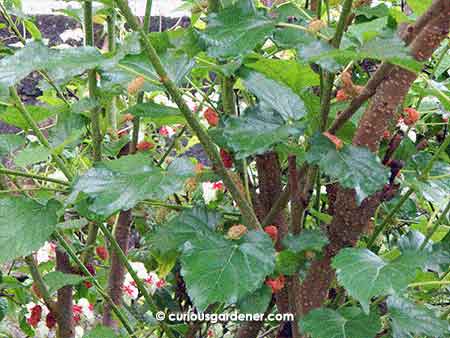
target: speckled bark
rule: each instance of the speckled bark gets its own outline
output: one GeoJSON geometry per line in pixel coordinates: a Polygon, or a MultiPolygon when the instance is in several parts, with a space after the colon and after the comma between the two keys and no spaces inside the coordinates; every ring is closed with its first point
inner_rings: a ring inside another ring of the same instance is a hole
{"type": "MultiPolygon", "coordinates": [[[[65,286],[57,291],[57,308],[58,314],[54,314],[57,320],[58,330],[58,337],[63,338],[73,338],[75,334],[74,328],[73,315],[73,293],[72,286],[65,286]]],[[[68,255],[63,251],[58,248],[56,250],[56,270],[65,273],[73,273],[68,255]]]]}
{"type": "MultiPolygon", "coordinates": [[[[120,305],[122,297],[122,287],[125,276],[125,268],[117,254],[112,249],[110,261],[111,266],[108,281],[108,293],[115,304],[120,305]]],[[[124,251],[125,255],[128,251],[129,238],[132,218],[131,210],[120,212],[119,218],[114,233],[115,238],[123,251],[124,251]]],[[[103,320],[103,324],[107,326],[113,326],[114,322],[112,318],[112,310],[109,302],[105,302],[104,307],[103,320]]]]}
{"type": "MultiPolygon", "coordinates": [[[[361,234],[365,232],[369,222],[383,197],[383,192],[378,193],[364,201],[361,206],[357,205],[354,191],[337,187],[333,192],[332,196],[335,200],[332,207],[334,214],[333,220],[328,230],[330,244],[326,247],[324,257],[313,262],[308,274],[301,287],[298,307],[304,315],[314,308],[320,307],[327,298],[329,286],[335,277],[334,272],[330,264],[333,257],[344,247],[354,246],[361,234]]],[[[381,82],[374,95],[368,108],[361,119],[353,140],[354,145],[366,146],[373,151],[377,151],[384,132],[394,117],[398,107],[403,101],[417,75],[401,68],[395,66],[387,77],[381,82]]],[[[439,15],[435,16],[417,35],[411,44],[412,55],[418,60],[422,61],[428,59],[448,34],[450,19],[450,1],[446,0],[435,1],[434,6],[441,5],[439,15]]]]}
{"type": "MultiPolygon", "coordinates": [[[[281,178],[282,174],[278,156],[275,152],[270,152],[263,155],[258,155],[256,159],[256,164],[258,172],[259,186],[259,201],[265,217],[279,197],[282,190],[282,185],[281,178]]],[[[288,232],[288,226],[282,211],[275,216],[274,224],[278,229],[278,238],[276,244],[277,251],[282,250],[281,240],[288,232]]],[[[289,306],[287,289],[285,288],[276,295],[276,303],[279,311],[285,313],[289,311],[289,306]]]]}

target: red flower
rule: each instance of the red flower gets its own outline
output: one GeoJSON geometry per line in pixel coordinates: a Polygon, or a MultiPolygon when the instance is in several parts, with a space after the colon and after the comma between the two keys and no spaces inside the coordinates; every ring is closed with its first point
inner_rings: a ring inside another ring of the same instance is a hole
{"type": "Polygon", "coordinates": [[[212,186],[213,189],[218,190],[222,190],[224,189],[224,185],[223,185],[222,181],[216,181],[218,182],[214,182],[212,186]]]}
{"type": "Polygon", "coordinates": [[[27,319],[27,323],[31,326],[35,328],[37,326],[41,319],[42,313],[42,307],[39,305],[35,305],[31,310],[31,314],[29,318],[27,319]]]}
{"type": "Polygon", "coordinates": [[[383,134],[383,139],[385,140],[389,140],[391,136],[390,132],[388,131],[390,130],[385,130],[383,134]]]}
{"type": "Polygon", "coordinates": [[[166,285],[166,281],[164,279],[160,279],[156,284],[157,289],[158,288],[162,288],[166,285]]]}
{"type": "Polygon", "coordinates": [[[136,149],[139,151],[146,151],[153,148],[155,145],[153,143],[146,141],[141,141],[136,145],[136,149]]]}
{"type": "Polygon", "coordinates": [[[77,323],[81,320],[82,308],[81,306],[75,304],[74,306],[73,304],[73,319],[75,323],[77,323]]]}
{"type": "Polygon", "coordinates": [[[233,161],[231,155],[226,150],[222,149],[220,149],[220,155],[222,159],[224,166],[228,169],[232,168],[233,164],[233,161]]]}
{"type": "Polygon", "coordinates": [[[276,241],[278,236],[278,231],[277,227],[273,225],[269,225],[264,228],[264,231],[271,237],[273,241],[276,241]]]}
{"type": "Polygon", "coordinates": [[[408,125],[412,125],[416,123],[420,118],[420,114],[416,109],[412,108],[405,108],[404,110],[407,114],[408,115],[404,120],[405,124],[408,125]]]}
{"type": "Polygon", "coordinates": [[[218,125],[219,121],[219,115],[211,108],[207,108],[205,112],[204,113],[204,117],[207,121],[210,126],[214,127],[218,125]]]}
{"type": "Polygon", "coordinates": [[[96,249],[96,254],[103,260],[107,260],[109,255],[107,249],[103,246],[98,246],[96,249]]]}
{"type": "Polygon", "coordinates": [[[277,293],[283,289],[285,284],[285,277],[282,275],[281,275],[274,279],[267,279],[266,281],[266,285],[272,288],[272,293],[277,293]]]}
{"type": "Polygon", "coordinates": [[[338,151],[342,149],[344,145],[342,140],[338,138],[338,137],[334,135],[329,133],[330,132],[324,132],[323,135],[328,138],[331,142],[335,144],[336,150],[338,150],[338,151]]]}
{"type": "Polygon", "coordinates": [[[340,102],[348,100],[349,98],[348,96],[343,89],[341,89],[337,91],[336,98],[338,102],[340,102]]]}
{"type": "Polygon", "coordinates": [[[50,312],[49,312],[46,317],[46,326],[50,329],[54,328],[56,325],[56,320],[54,315],[50,312]]]}

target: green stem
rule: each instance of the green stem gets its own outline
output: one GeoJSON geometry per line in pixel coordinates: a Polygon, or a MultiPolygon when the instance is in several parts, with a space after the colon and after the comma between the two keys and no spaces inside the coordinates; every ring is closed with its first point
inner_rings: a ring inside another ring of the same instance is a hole
{"type": "Polygon", "coordinates": [[[444,285],[449,285],[450,283],[450,281],[446,280],[442,280],[440,281],[432,281],[422,282],[412,283],[407,286],[410,288],[425,286],[444,285]]]}
{"type": "MultiPolygon", "coordinates": [[[[52,151],[52,148],[50,144],[31,115],[26,108],[22,102],[18,94],[16,89],[12,85],[9,89],[11,96],[15,102],[14,106],[18,109],[22,116],[25,120],[30,128],[43,146],[52,151]]],[[[67,178],[68,180],[72,180],[73,176],[67,167],[65,163],[58,155],[52,154],[52,159],[67,178]]]]}
{"type": "Polygon", "coordinates": [[[394,215],[398,212],[405,202],[406,202],[413,192],[413,188],[409,188],[407,191],[401,198],[397,203],[391,210],[380,225],[375,229],[373,234],[367,243],[367,248],[371,248],[374,243],[377,239],[379,235],[383,232],[385,228],[389,223],[392,219],[394,215]]]}
{"type": "Polygon", "coordinates": [[[447,205],[440,216],[435,222],[433,228],[427,233],[426,237],[422,243],[420,247],[420,250],[423,250],[427,244],[428,242],[438,229],[441,224],[445,221],[447,215],[450,210],[450,199],[447,205]]]}
{"type": "Polygon", "coordinates": [[[234,86],[234,81],[233,79],[228,77],[224,77],[222,80],[222,100],[223,110],[227,115],[234,116],[236,115],[236,110],[234,92],[233,88],[234,86]]]}
{"type": "Polygon", "coordinates": [[[51,178],[39,175],[28,173],[17,171],[11,170],[4,168],[0,168],[0,174],[2,174],[10,176],[14,176],[30,178],[38,180],[43,181],[54,183],[67,186],[70,186],[70,183],[65,181],[51,178]]]}
{"type": "Polygon", "coordinates": [[[186,131],[187,130],[186,126],[183,126],[183,127],[180,131],[174,138],[168,148],[163,155],[159,160],[157,164],[160,167],[164,162],[167,157],[173,149],[175,147],[176,143],[182,136],[186,131]]]}
{"type": "MultiPolygon", "coordinates": [[[[370,248],[376,240],[379,235],[385,228],[395,214],[397,213],[413,192],[413,188],[409,188],[405,195],[404,195],[397,204],[386,217],[380,226],[376,228],[372,236],[367,243],[368,248],[370,248]]],[[[445,151],[450,144],[450,135],[448,135],[444,141],[430,160],[425,168],[422,173],[420,179],[424,180],[428,179],[429,174],[434,164],[439,158],[441,154],[445,151]]]]}
{"type": "Polygon", "coordinates": [[[343,5],[342,10],[337,26],[335,34],[331,41],[331,45],[336,48],[339,48],[345,30],[348,17],[351,13],[352,8],[353,0],[345,0],[345,1],[343,5]]]}
{"type": "MultiPolygon", "coordinates": [[[[91,121],[93,148],[93,156],[95,162],[101,161],[102,157],[102,140],[103,138],[101,130],[100,115],[100,109],[96,106],[91,113],[91,121]]],[[[93,8],[91,0],[84,0],[84,20],[85,46],[95,46],[94,40],[93,17],[93,8]]],[[[95,70],[91,69],[88,73],[88,79],[89,97],[93,98],[96,96],[97,86],[97,74],[95,70]]]]}
{"type": "MultiPolygon", "coordinates": [[[[157,306],[154,302],[143,282],[139,277],[131,265],[127,257],[114,237],[104,224],[100,222],[99,226],[101,230],[105,236],[109,241],[113,249],[116,253],[122,263],[126,268],[128,272],[132,278],[135,282],[138,289],[143,296],[149,307],[152,312],[155,313],[159,310],[157,306]]],[[[163,322],[159,322],[159,324],[169,337],[174,337],[171,331],[163,322]]]]}
{"type": "Polygon", "coordinates": [[[161,83],[165,86],[172,98],[179,108],[191,129],[194,131],[212,162],[217,174],[221,177],[241,211],[245,222],[252,228],[261,228],[259,222],[252,208],[248,202],[245,196],[236,185],[224,165],[217,149],[210,137],[197,120],[184,100],[180,91],[169,77],[161,62],[159,57],[151,42],[147,38],[146,34],[139,25],[130,8],[125,0],[116,0],[116,3],[120,9],[128,24],[132,29],[140,34],[141,43],[149,59],[160,78],[161,83]]]}
{"type": "MultiPolygon", "coordinates": [[[[107,18],[108,42],[108,51],[113,54],[116,50],[116,24],[117,14],[115,9],[112,9],[110,14],[107,18]]],[[[111,101],[108,107],[107,106],[108,112],[108,118],[110,126],[113,132],[114,138],[116,135],[118,126],[117,117],[117,98],[114,96],[111,101]]]]}
{"type": "Polygon", "coordinates": [[[55,231],[53,235],[60,244],[71,258],[79,267],[84,274],[90,278],[90,280],[96,288],[100,295],[107,301],[111,304],[111,308],[132,338],[137,338],[134,333],[133,330],[126,317],[119,308],[112,300],[99,283],[83,263],[78,257],[75,251],[72,247],[64,238],[59,232],[55,231]]]}
{"type": "MultiPolygon", "coordinates": [[[[133,124],[132,137],[131,148],[130,152],[135,154],[137,147],[138,142],[140,127],[140,117],[133,117],[133,124]]],[[[151,16],[152,4],[152,0],[147,0],[146,4],[144,20],[143,25],[143,30],[146,34],[150,31],[151,25],[151,16]]],[[[137,103],[140,104],[144,102],[144,91],[140,91],[137,98],[137,103]]]]}
{"type": "Polygon", "coordinates": [[[50,293],[37,266],[34,257],[31,255],[24,257],[24,259],[29,268],[33,281],[37,287],[47,307],[57,314],[55,301],[53,301],[50,293]]]}

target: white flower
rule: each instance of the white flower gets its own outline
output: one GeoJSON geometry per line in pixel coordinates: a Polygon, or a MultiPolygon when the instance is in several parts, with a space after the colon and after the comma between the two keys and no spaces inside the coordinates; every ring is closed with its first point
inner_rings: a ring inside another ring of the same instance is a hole
{"type": "Polygon", "coordinates": [[[130,264],[136,273],[138,277],[139,278],[144,280],[144,279],[148,277],[148,272],[143,263],[139,262],[131,262],[130,264]]]}
{"type": "Polygon", "coordinates": [[[138,294],[139,292],[137,288],[134,283],[124,283],[122,286],[122,290],[124,295],[128,301],[130,300],[134,300],[138,298],[138,294]]]}
{"type": "Polygon", "coordinates": [[[204,182],[202,183],[203,197],[206,204],[208,204],[212,202],[217,200],[219,191],[223,191],[223,185],[222,181],[215,182],[211,182],[207,181],[209,182],[204,182]]]}
{"type": "Polygon", "coordinates": [[[159,131],[159,134],[163,136],[169,137],[169,138],[176,134],[175,129],[169,126],[162,126],[159,131]]]}
{"type": "Polygon", "coordinates": [[[92,323],[95,319],[94,310],[93,312],[93,307],[86,298],[82,298],[78,301],[77,305],[81,307],[82,311],[82,313],[88,322],[92,323]]]}
{"type": "Polygon", "coordinates": [[[36,258],[38,265],[55,259],[56,257],[56,244],[55,244],[51,242],[45,242],[43,247],[42,247],[38,250],[36,254],[36,258]]]}
{"type": "Polygon", "coordinates": [[[35,337],[38,338],[48,338],[49,336],[50,331],[46,324],[45,319],[44,321],[40,321],[35,329],[35,337]]]}
{"type": "Polygon", "coordinates": [[[164,94],[159,94],[153,99],[155,103],[170,107],[174,107],[175,108],[177,107],[176,103],[172,101],[164,94]]]}
{"type": "Polygon", "coordinates": [[[75,329],[75,338],[83,338],[84,334],[84,330],[83,327],[80,326],[76,326],[75,329]]]}
{"type": "Polygon", "coordinates": [[[60,36],[63,42],[66,42],[71,39],[77,41],[82,41],[84,36],[83,30],[81,28],[77,28],[72,30],[67,30],[63,32],[60,36]]]}
{"type": "Polygon", "coordinates": [[[34,135],[28,134],[30,135],[26,135],[26,139],[27,138],[29,142],[34,143],[38,142],[38,138],[34,135]]]}
{"type": "Polygon", "coordinates": [[[408,136],[413,143],[415,143],[417,139],[417,136],[415,131],[413,130],[409,130],[407,136],[408,134],[408,136]]]}

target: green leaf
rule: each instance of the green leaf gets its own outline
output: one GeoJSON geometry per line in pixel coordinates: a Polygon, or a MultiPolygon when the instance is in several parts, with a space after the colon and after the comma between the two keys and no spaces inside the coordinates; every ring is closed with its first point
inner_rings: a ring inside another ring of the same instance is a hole
{"type": "Polygon", "coordinates": [[[49,48],[40,42],[29,42],[22,48],[17,51],[14,55],[8,56],[0,60],[0,87],[8,87],[13,86],[32,72],[38,70],[46,70],[49,74],[51,78],[58,81],[67,79],[84,72],[85,70],[97,67],[101,64],[102,58],[100,53],[96,48],[86,47],[63,49],[53,49],[49,48]]]}
{"type": "Polygon", "coordinates": [[[206,30],[199,32],[199,38],[207,47],[207,51],[210,56],[222,58],[233,57],[247,54],[253,50],[258,44],[263,44],[268,36],[274,31],[275,27],[274,21],[255,11],[242,9],[238,4],[222,10],[219,14],[212,14],[208,16],[208,24],[206,30]]]}
{"type": "Polygon", "coordinates": [[[366,249],[352,248],[344,248],[333,260],[332,266],[336,269],[336,273],[339,284],[343,286],[351,296],[360,302],[365,312],[368,313],[371,298],[380,295],[386,295],[401,291],[406,288],[416,275],[416,268],[422,267],[426,263],[428,256],[426,252],[405,252],[401,256],[390,262],[384,260],[372,252],[366,249]]]}
{"type": "Polygon", "coordinates": [[[335,145],[326,137],[321,134],[316,134],[311,141],[311,147],[306,154],[306,161],[314,165],[318,165],[325,174],[337,180],[345,188],[350,188],[355,189],[358,202],[359,204],[367,197],[382,189],[389,176],[389,170],[381,164],[380,159],[366,148],[349,145],[345,145],[341,150],[337,150],[335,145]]]}
{"type": "Polygon", "coordinates": [[[364,314],[358,307],[347,307],[335,311],[331,309],[321,308],[313,310],[306,315],[300,322],[301,328],[313,338],[374,338],[381,328],[379,317],[373,310],[370,315],[364,314]]]}
{"type": "MultiPolygon", "coordinates": [[[[4,113],[0,114],[0,119],[6,123],[17,127],[21,129],[28,129],[29,125],[23,118],[21,113],[17,109],[13,107],[9,107],[4,113]]],[[[43,106],[37,106],[27,105],[27,109],[35,121],[39,123],[57,113],[57,109],[43,106]]]]}
{"type": "Polygon", "coordinates": [[[305,229],[299,235],[288,234],[282,241],[285,248],[293,252],[297,253],[307,251],[315,251],[320,252],[325,245],[328,244],[328,239],[321,231],[305,229]]]}
{"type": "Polygon", "coordinates": [[[4,298],[0,298],[0,322],[5,318],[8,312],[8,300],[4,298]]]}
{"type": "Polygon", "coordinates": [[[185,180],[193,175],[193,165],[188,159],[177,159],[171,164],[167,170],[160,169],[152,164],[152,159],[144,154],[133,155],[125,156],[117,160],[101,162],[81,176],[76,179],[73,185],[73,191],[69,198],[69,203],[74,202],[76,197],[81,193],[85,194],[91,199],[89,209],[92,212],[105,217],[109,216],[120,210],[127,210],[132,208],[138,203],[146,199],[156,199],[161,200],[182,189],[185,180]]]}
{"type": "Polygon", "coordinates": [[[11,134],[0,134],[0,159],[10,154],[25,144],[25,140],[22,136],[11,134]]]}
{"type": "Polygon", "coordinates": [[[303,100],[288,87],[257,72],[245,72],[243,81],[248,90],[254,94],[259,100],[261,106],[261,110],[266,111],[272,111],[278,113],[285,121],[292,120],[298,120],[305,116],[306,112],[306,108],[303,100]]]}
{"type": "Polygon", "coordinates": [[[407,0],[407,3],[411,8],[416,16],[419,16],[425,13],[427,9],[431,6],[432,2],[432,0],[407,0]]]}
{"type": "Polygon", "coordinates": [[[83,336],[83,338],[119,338],[119,337],[113,329],[105,326],[96,326],[96,327],[83,336]]]}
{"type": "Polygon", "coordinates": [[[132,114],[133,116],[148,119],[152,122],[156,123],[158,126],[163,125],[167,125],[180,124],[185,123],[185,120],[179,109],[162,105],[152,102],[147,102],[145,103],[137,104],[127,109],[126,112],[132,114]]]}
{"type": "Polygon", "coordinates": [[[181,258],[182,268],[181,272],[186,283],[188,293],[197,308],[202,312],[210,304],[218,302],[229,304],[234,304],[259,288],[265,277],[273,272],[275,264],[275,252],[271,239],[264,233],[260,231],[251,231],[238,241],[226,240],[223,236],[213,233],[203,239],[195,239],[186,243],[181,258]]]}
{"type": "Polygon", "coordinates": [[[426,167],[432,156],[430,153],[424,152],[420,152],[413,157],[408,163],[404,174],[406,185],[414,189],[414,191],[424,197],[428,201],[434,204],[442,210],[444,209],[448,202],[448,198],[450,195],[450,178],[448,174],[450,171],[450,165],[441,161],[436,161],[429,173],[429,179],[425,180],[421,178],[423,171],[426,167]]]}
{"type": "Polygon", "coordinates": [[[301,94],[302,90],[308,87],[320,85],[319,75],[313,71],[309,65],[303,65],[291,60],[283,60],[259,58],[255,60],[256,59],[250,59],[245,62],[245,66],[258,72],[263,74],[268,78],[279,82],[286,85],[296,93],[301,94]]]}
{"type": "Polygon", "coordinates": [[[307,39],[305,42],[301,42],[297,47],[298,55],[300,62],[305,63],[315,62],[323,68],[329,72],[334,73],[340,70],[341,66],[342,65],[335,60],[335,54],[339,54],[342,50],[334,49],[330,44],[320,40],[312,40],[307,39]]]}
{"type": "Polygon", "coordinates": [[[47,205],[42,205],[29,198],[21,197],[0,197],[0,246],[3,250],[0,250],[0,264],[20,256],[27,255],[41,247],[50,236],[56,227],[58,217],[56,213],[60,206],[58,202],[54,201],[50,201],[47,205]]]}
{"type": "Polygon", "coordinates": [[[418,305],[406,299],[394,296],[390,296],[387,300],[388,312],[391,322],[394,338],[413,338],[419,335],[423,335],[437,337],[442,337],[446,336],[450,333],[449,324],[445,320],[441,320],[437,318],[433,311],[422,305],[418,305]]]}
{"type": "Polygon", "coordinates": [[[250,294],[246,297],[240,300],[237,306],[239,309],[240,313],[247,314],[252,314],[265,313],[267,309],[272,298],[272,291],[268,286],[264,285],[256,291],[250,294]]]}
{"type": "Polygon", "coordinates": [[[287,276],[291,276],[298,273],[303,266],[306,262],[304,255],[288,250],[283,250],[277,253],[276,259],[275,274],[279,274],[287,276]]]}
{"type": "Polygon", "coordinates": [[[221,131],[226,139],[227,144],[236,154],[237,159],[244,158],[256,154],[261,154],[271,149],[276,144],[287,142],[288,138],[293,135],[299,135],[303,133],[303,123],[299,122],[291,123],[287,123],[278,113],[264,109],[261,105],[245,110],[241,117],[229,117],[224,120],[224,125],[221,131]]]}
{"type": "Polygon", "coordinates": [[[31,146],[24,149],[18,153],[15,157],[14,161],[16,165],[22,167],[26,167],[33,164],[41,162],[47,162],[51,155],[51,151],[47,148],[42,146],[31,146]]]}
{"type": "Polygon", "coordinates": [[[186,210],[180,213],[166,224],[161,226],[154,232],[150,234],[146,239],[152,246],[152,248],[156,248],[163,254],[175,250],[181,250],[185,242],[195,239],[203,238],[213,230],[214,230],[221,221],[222,217],[219,213],[203,208],[195,208],[190,210],[186,210]]]}
{"type": "Polygon", "coordinates": [[[56,148],[56,152],[61,153],[65,147],[76,144],[79,142],[82,136],[86,131],[86,119],[82,115],[67,111],[63,111],[58,114],[58,118],[56,126],[50,129],[49,134],[49,141],[52,146],[56,148]]]}
{"type": "Polygon", "coordinates": [[[68,285],[76,285],[80,283],[87,278],[82,276],[73,274],[69,274],[58,271],[53,271],[46,274],[43,279],[49,291],[51,295],[52,294],[61,288],[68,285]]]}

